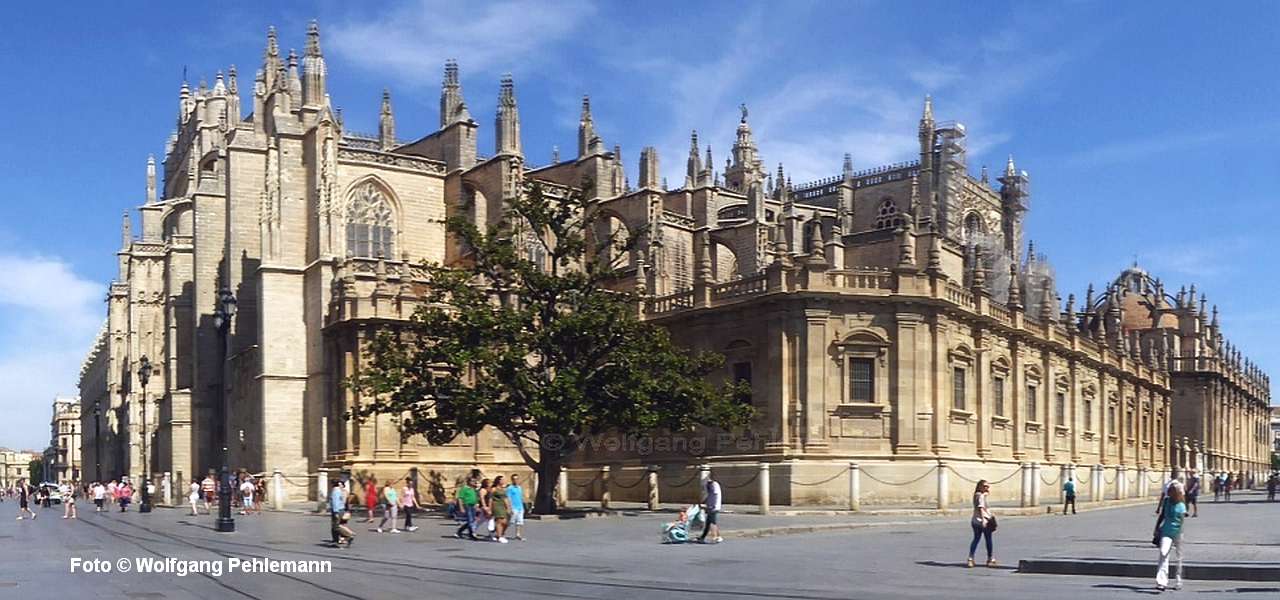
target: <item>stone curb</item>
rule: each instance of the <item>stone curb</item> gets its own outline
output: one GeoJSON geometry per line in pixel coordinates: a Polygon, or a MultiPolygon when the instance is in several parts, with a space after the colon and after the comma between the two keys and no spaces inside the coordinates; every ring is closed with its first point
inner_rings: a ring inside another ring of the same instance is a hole
{"type": "MultiPolygon", "coordinates": [[[[1153,578],[1156,570],[1155,561],[1140,562],[1114,559],[1024,559],[1019,562],[1018,573],[1073,575],[1116,577],[1153,578]]],[[[1218,580],[1280,582],[1280,564],[1274,563],[1183,563],[1183,578],[1187,580],[1218,580]]]]}

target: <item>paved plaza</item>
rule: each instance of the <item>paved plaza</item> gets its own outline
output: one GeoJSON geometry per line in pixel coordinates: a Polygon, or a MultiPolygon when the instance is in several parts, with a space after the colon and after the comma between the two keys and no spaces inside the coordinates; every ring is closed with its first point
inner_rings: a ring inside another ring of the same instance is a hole
{"type": "MultiPolygon", "coordinates": [[[[769,516],[730,514],[723,516],[726,542],[718,545],[660,545],[658,532],[670,513],[529,522],[528,541],[501,544],[455,540],[451,522],[436,516],[421,519],[419,531],[395,535],[370,532],[371,524],[357,523],[358,540],[351,550],[328,547],[328,517],[286,512],[237,517],[237,533],[215,534],[212,517],[161,508],[150,514],[93,513],[91,504],[78,521],[61,520],[58,508],[40,509],[38,520],[14,521],[16,503],[0,503],[0,562],[0,599],[54,593],[61,597],[130,598],[451,598],[496,593],[512,597],[592,598],[950,598],[975,593],[994,598],[1122,598],[1155,592],[1151,579],[1017,573],[1018,560],[1034,558],[1135,559],[1154,563],[1155,553],[1149,543],[1153,505],[1083,512],[1076,516],[1004,517],[995,539],[999,568],[963,568],[970,533],[965,517],[895,516],[769,516]],[[116,561],[170,557],[225,565],[230,560],[331,561],[331,574],[244,573],[163,574],[70,572],[72,559],[116,561]],[[759,535],[801,525],[858,524],[867,526],[823,532],[759,535]]],[[[1186,521],[1187,562],[1280,564],[1280,503],[1269,504],[1261,494],[1245,493],[1230,504],[1205,502],[1201,518],[1186,521]]],[[[1280,593],[1280,582],[1187,581],[1182,593],[1197,597],[1268,597],[1280,593]]]]}

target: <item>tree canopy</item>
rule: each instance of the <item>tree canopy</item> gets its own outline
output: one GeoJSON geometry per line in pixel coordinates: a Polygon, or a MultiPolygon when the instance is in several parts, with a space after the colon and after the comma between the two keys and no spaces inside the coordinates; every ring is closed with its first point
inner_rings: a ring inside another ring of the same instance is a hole
{"type": "Polygon", "coordinates": [[[378,413],[399,415],[402,436],[421,435],[436,445],[492,427],[510,439],[540,478],[534,508],[539,512],[555,511],[553,488],[562,463],[590,436],[610,432],[686,431],[700,424],[731,429],[748,423],[753,409],[742,401],[742,384],[713,382],[711,377],[724,363],[721,355],[680,349],[663,328],[637,318],[637,295],[616,289],[619,262],[648,238],[645,231],[634,231],[622,240],[617,232],[599,234],[600,210],[578,190],[552,195],[536,184],[510,203],[502,221],[484,229],[462,218],[448,218],[446,228],[468,252],[454,265],[427,264],[424,303],[404,326],[382,331],[369,346],[370,362],[349,382],[369,398],[351,415],[362,419],[378,413]]]}

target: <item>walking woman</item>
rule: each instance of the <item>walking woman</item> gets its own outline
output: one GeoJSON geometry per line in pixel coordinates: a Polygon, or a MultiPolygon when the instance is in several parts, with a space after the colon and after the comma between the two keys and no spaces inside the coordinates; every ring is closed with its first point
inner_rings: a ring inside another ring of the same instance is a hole
{"type": "Polygon", "coordinates": [[[394,482],[386,482],[382,491],[382,498],[383,514],[380,522],[376,529],[377,533],[382,533],[388,522],[390,522],[390,533],[397,534],[401,532],[396,526],[398,519],[399,498],[394,486],[394,482]]]}
{"type": "Polygon", "coordinates": [[[411,532],[415,531],[419,528],[413,525],[413,512],[418,505],[416,489],[411,480],[406,479],[401,490],[400,501],[400,505],[405,517],[405,530],[411,532]]]}
{"type": "Polygon", "coordinates": [[[371,476],[365,481],[364,496],[364,500],[367,512],[367,517],[364,522],[369,523],[373,521],[375,509],[378,501],[378,489],[376,483],[376,478],[371,476]]]}
{"type": "Polygon", "coordinates": [[[498,475],[494,480],[491,492],[491,506],[495,527],[496,540],[500,543],[509,543],[505,535],[510,508],[504,476],[498,475]]]}
{"type": "Polygon", "coordinates": [[[1159,550],[1160,551],[1156,577],[1157,590],[1163,591],[1168,587],[1169,581],[1168,573],[1170,553],[1176,550],[1177,558],[1177,569],[1174,589],[1182,589],[1182,560],[1181,537],[1184,520],[1187,510],[1185,503],[1185,495],[1181,487],[1173,487],[1165,501],[1165,505],[1159,532],[1160,537],[1159,550]]]}
{"type": "Polygon", "coordinates": [[[997,565],[993,555],[993,548],[992,535],[996,529],[997,522],[988,505],[988,495],[990,491],[990,486],[986,480],[980,480],[976,485],[973,497],[973,515],[971,521],[973,536],[970,547],[967,562],[967,567],[971,568],[975,566],[974,558],[980,539],[985,538],[985,544],[987,556],[986,566],[993,567],[997,565]]]}

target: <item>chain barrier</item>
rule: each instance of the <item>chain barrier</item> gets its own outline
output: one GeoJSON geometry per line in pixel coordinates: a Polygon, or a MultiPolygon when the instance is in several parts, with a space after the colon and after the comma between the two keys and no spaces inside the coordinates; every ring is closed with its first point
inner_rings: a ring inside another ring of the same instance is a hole
{"type": "Polygon", "coordinates": [[[736,489],[748,486],[752,483],[757,479],[759,475],[759,471],[757,470],[750,478],[743,482],[739,484],[735,485],[721,484],[723,488],[732,489],[736,489]]]}
{"type": "Polygon", "coordinates": [[[577,488],[584,489],[594,484],[598,480],[600,479],[602,473],[597,470],[595,476],[583,484],[579,484],[575,483],[571,480],[569,482],[570,485],[577,488]]]}
{"type": "Polygon", "coordinates": [[[1114,484],[1116,481],[1116,477],[1113,476],[1110,480],[1106,479],[1105,470],[1103,476],[1104,486],[1108,486],[1114,484]]]}
{"type": "Polygon", "coordinates": [[[677,488],[683,487],[691,483],[696,480],[700,475],[700,470],[695,470],[694,474],[690,477],[684,481],[679,483],[674,484],[670,487],[677,488]]]}
{"type": "MultiPolygon", "coordinates": [[[[1056,485],[1060,481],[1061,477],[1061,473],[1059,472],[1058,476],[1052,481],[1045,478],[1043,471],[1039,477],[1041,481],[1044,485],[1056,485]]],[[[1048,468],[1044,470],[1049,470],[1048,468]]]]}
{"type": "Polygon", "coordinates": [[[306,481],[303,483],[299,483],[288,476],[282,473],[282,477],[283,481],[291,485],[298,486],[310,486],[310,480],[318,476],[312,475],[306,475],[306,481]]]}
{"type": "MultiPolygon", "coordinates": [[[[976,485],[981,480],[975,480],[965,476],[952,466],[947,465],[947,468],[951,470],[952,473],[962,480],[976,485]]],[[[1022,469],[1020,466],[1007,476],[997,481],[988,481],[988,485],[997,485],[1006,481],[1021,473],[1022,469]]]]}
{"type": "Polygon", "coordinates": [[[613,479],[610,480],[610,489],[631,489],[636,487],[642,483],[646,482],[648,478],[648,473],[646,472],[636,481],[629,485],[623,485],[619,483],[615,483],[613,479]]]}
{"type": "Polygon", "coordinates": [[[895,486],[904,486],[913,484],[921,480],[936,471],[937,467],[933,466],[925,472],[925,473],[914,479],[903,483],[895,483],[882,480],[872,475],[863,468],[861,473],[873,481],[875,481],[884,485],[895,486]]]}
{"type": "Polygon", "coordinates": [[[849,471],[849,469],[845,468],[837,472],[829,478],[817,482],[809,483],[803,483],[795,481],[791,481],[794,485],[807,487],[821,485],[828,483],[842,476],[846,475],[849,471]]]}

